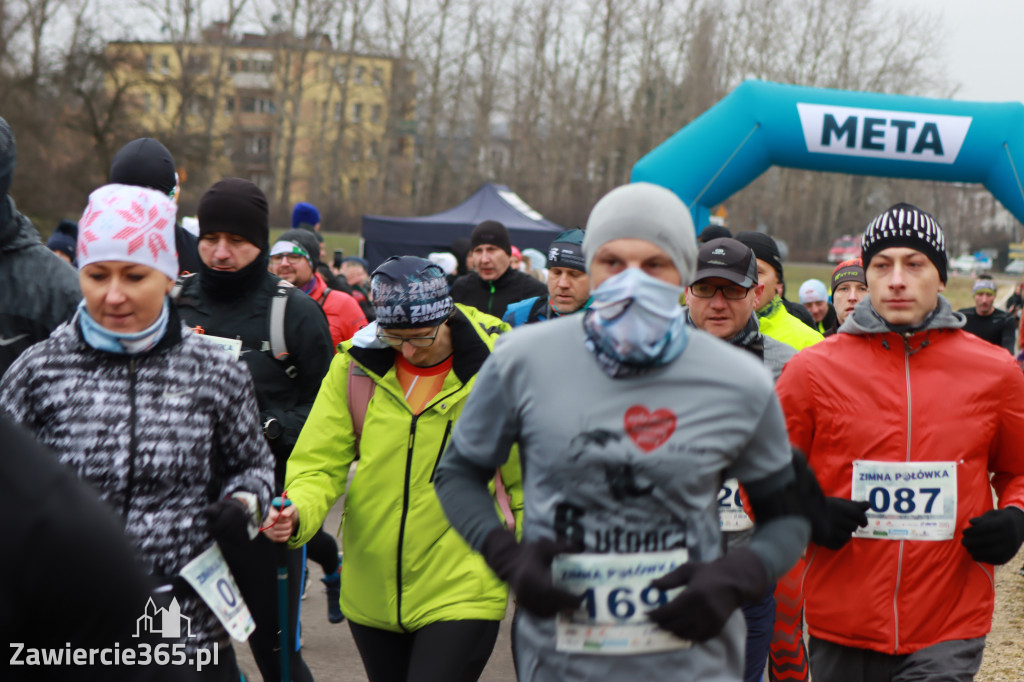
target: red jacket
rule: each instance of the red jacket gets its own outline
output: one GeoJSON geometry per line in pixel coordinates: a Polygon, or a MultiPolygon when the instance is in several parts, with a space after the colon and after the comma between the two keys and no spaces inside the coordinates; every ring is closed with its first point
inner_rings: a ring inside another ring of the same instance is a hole
{"type": "Polygon", "coordinates": [[[804,584],[808,629],[813,636],[839,644],[893,654],[906,654],[943,641],[980,637],[990,630],[994,601],[994,568],[974,561],[960,542],[968,520],[993,509],[989,472],[1001,507],[1012,505],[1024,509],[1024,375],[1004,350],[958,329],[958,318],[941,298],[939,311],[927,329],[908,337],[886,330],[867,304],[858,307],[840,333],[794,356],[784,369],[776,386],[792,443],[804,451],[827,496],[851,499],[853,460],[956,462],[957,505],[954,538],[944,541],[853,539],[838,552],[810,544],[804,584]]]}
{"type": "Polygon", "coordinates": [[[351,338],[358,330],[367,325],[367,320],[361,308],[354,298],[344,292],[328,289],[325,281],[319,273],[315,273],[315,283],[308,295],[320,304],[327,318],[333,343],[336,351],[339,344],[351,338]]]}

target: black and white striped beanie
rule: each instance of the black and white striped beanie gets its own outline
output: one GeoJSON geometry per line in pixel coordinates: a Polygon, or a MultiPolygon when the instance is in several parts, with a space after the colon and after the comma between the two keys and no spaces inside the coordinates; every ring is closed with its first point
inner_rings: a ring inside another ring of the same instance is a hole
{"type": "Polygon", "coordinates": [[[910,204],[900,203],[891,207],[871,221],[865,230],[862,241],[862,258],[864,269],[868,269],[871,258],[885,248],[900,246],[909,248],[919,251],[928,257],[936,267],[943,283],[947,281],[947,259],[944,234],[940,225],[931,215],[910,204]]]}

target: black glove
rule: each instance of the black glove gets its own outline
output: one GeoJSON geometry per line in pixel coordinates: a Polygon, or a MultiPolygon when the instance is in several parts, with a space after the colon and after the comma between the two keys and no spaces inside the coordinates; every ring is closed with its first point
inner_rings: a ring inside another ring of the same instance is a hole
{"type": "Polygon", "coordinates": [[[997,565],[1005,564],[1015,556],[1024,540],[1024,512],[1014,507],[1009,507],[999,510],[990,510],[983,515],[969,519],[970,527],[963,530],[962,543],[975,561],[997,565]]]}
{"type": "Polygon", "coordinates": [[[825,496],[813,471],[810,467],[803,452],[798,448],[791,446],[792,462],[797,488],[804,514],[808,517],[812,524],[821,523],[825,516],[825,496]]]}
{"type": "Polygon", "coordinates": [[[512,533],[502,526],[493,530],[486,536],[481,551],[482,556],[498,577],[507,582],[517,598],[518,604],[531,614],[540,617],[549,618],[564,610],[574,610],[581,603],[582,597],[553,586],[550,567],[555,556],[565,550],[549,538],[521,545],[512,533]]]}
{"type": "Polygon", "coordinates": [[[652,621],[681,638],[701,642],[706,641],[718,635],[731,615],[741,604],[762,598],[768,590],[769,582],[767,571],[761,559],[747,547],[741,547],[712,562],[706,563],[688,563],[651,582],[651,586],[663,591],[685,585],[686,589],[668,603],[647,614],[652,621]]]}
{"type": "Polygon", "coordinates": [[[859,527],[865,527],[868,523],[866,512],[870,507],[870,503],[866,501],[853,501],[842,498],[832,497],[825,497],[825,524],[812,523],[812,542],[832,550],[838,550],[851,540],[852,533],[859,527]]]}
{"type": "Polygon", "coordinates": [[[235,544],[243,544],[249,541],[248,529],[249,513],[244,503],[237,499],[229,497],[210,504],[203,511],[203,515],[206,519],[209,532],[218,543],[235,544]]]}

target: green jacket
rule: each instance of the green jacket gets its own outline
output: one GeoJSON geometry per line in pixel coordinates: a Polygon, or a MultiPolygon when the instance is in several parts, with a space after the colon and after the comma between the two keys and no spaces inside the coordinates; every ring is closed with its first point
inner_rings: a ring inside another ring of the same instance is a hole
{"type": "Polygon", "coordinates": [[[768,305],[757,312],[758,321],[761,333],[794,348],[798,351],[815,344],[824,338],[821,334],[812,329],[799,319],[788,313],[782,303],[781,297],[776,296],[768,305]]]}
{"type": "MultiPolygon", "coordinates": [[[[348,365],[353,362],[377,384],[367,409],[360,445],[360,458],[347,491],[342,526],[344,565],[341,574],[341,608],[348,618],[358,624],[397,632],[414,631],[432,622],[468,619],[501,620],[506,613],[507,587],[449,525],[433,489],[434,472],[483,362],[488,357],[497,336],[511,327],[470,307],[460,305],[450,320],[454,363],[439,394],[422,413],[414,417],[406,403],[394,368],[394,349],[358,347],[348,340],[334,359],[287,465],[286,490],[299,513],[299,528],[289,545],[302,546],[317,532],[332,505],[343,494],[356,453],[352,420],[347,401],[348,365]]],[[[518,456],[515,452],[501,471],[517,520],[521,519],[522,499],[518,456]]]]}

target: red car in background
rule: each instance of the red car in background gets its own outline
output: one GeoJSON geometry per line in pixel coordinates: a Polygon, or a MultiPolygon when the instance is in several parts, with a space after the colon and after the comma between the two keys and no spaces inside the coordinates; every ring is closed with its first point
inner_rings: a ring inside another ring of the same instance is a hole
{"type": "Polygon", "coordinates": [[[827,259],[829,263],[837,263],[854,258],[858,258],[861,254],[861,236],[844,235],[836,239],[829,251],[827,259]]]}

